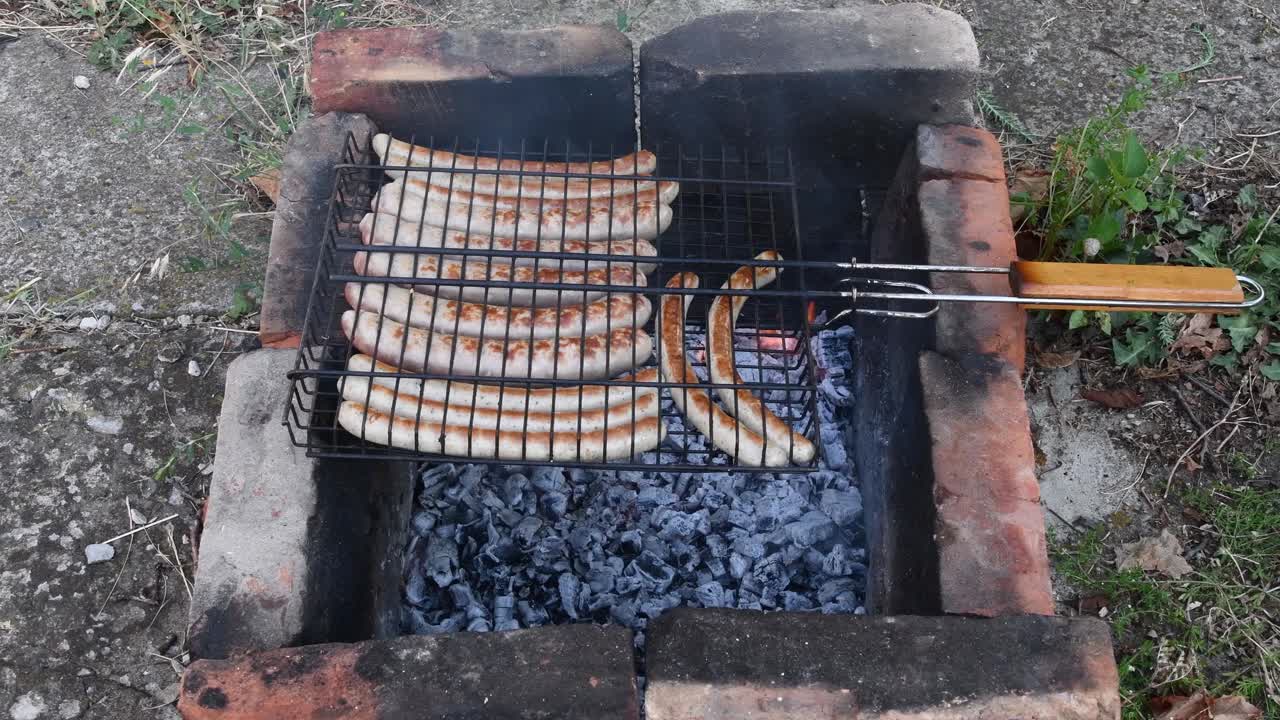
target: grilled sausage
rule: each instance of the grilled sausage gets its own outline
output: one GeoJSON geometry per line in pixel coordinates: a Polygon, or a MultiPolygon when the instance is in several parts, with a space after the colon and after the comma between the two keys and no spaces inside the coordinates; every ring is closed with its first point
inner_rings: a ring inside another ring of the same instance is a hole
{"type": "Polygon", "coordinates": [[[673,216],[670,206],[655,202],[624,202],[582,209],[544,205],[539,208],[512,210],[453,202],[427,201],[424,196],[403,192],[401,183],[385,184],[379,191],[373,205],[375,211],[395,215],[414,222],[478,234],[488,233],[507,237],[539,239],[600,240],[614,238],[653,239],[668,228],[673,216]]]}
{"type": "Polygon", "coordinates": [[[678,195],[679,185],[673,181],[636,181],[629,192],[618,192],[604,197],[572,199],[545,197],[543,192],[508,196],[452,188],[445,184],[429,183],[423,175],[409,175],[402,180],[395,180],[392,184],[403,183],[403,191],[420,196],[431,202],[447,202],[487,206],[502,209],[520,209],[538,211],[542,205],[584,210],[590,208],[611,208],[639,202],[658,202],[670,205],[678,195]]]}
{"type": "MultiPolygon", "coordinates": [[[[506,252],[527,252],[655,257],[658,251],[649,241],[632,239],[601,242],[588,242],[555,238],[545,238],[541,240],[515,239],[498,236],[465,233],[432,226],[422,225],[390,215],[378,213],[367,213],[359,225],[362,242],[367,245],[473,250],[492,250],[506,252]]],[[[601,259],[584,260],[537,257],[495,258],[494,262],[551,269],[581,270],[586,268],[625,267],[647,274],[656,267],[654,263],[601,259]]]]}
{"type": "Polygon", "coordinates": [[[647,283],[645,276],[626,267],[598,268],[582,271],[547,269],[488,262],[486,258],[474,257],[460,260],[429,254],[399,253],[378,251],[356,253],[353,260],[354,268],[358,274],[373,278],[412,279],[450,279],[471,281],[476,284],[460,285],[418,284],[421,288],[439,296],[489,304],[504,304],[539,307],[562,307],[591,303],[609,292],[592,286],[626,287],[644,287],[647,283]],[[488,287],[489,282],[541,283],[584,286],[584,290],[488,287]]]}
{"type": "Polygon", "coordinates": [[[417,452],[484,459],[543,462],[596,462],[625,459],[657,447],[665,436],[665,427],[658,417],[643,418],[634,424],[593,432],[512,432],[415,421],[370,409],[359,403],[344,400],[339,409],[338,423],[356,437],[375,443],[417,452]]]}
{"type": "Polygon", "coordinates": [[[648,175],[656,171],[657,157],[651,152],[643,150],[608,161],[586,162],[566,162],[523,160],[512,158],[500,160],[484,156],[455,153],[448,151],[413,145],[393,138],[386,134],[376,134],[373,139],[373,149],[385,162],[388,158],[402,165],[463,169],[521,171],[543,173],[648,175]]]}
{"type": "MultiPolygon", "coordinates": [[[[652,367],[617,377],[620,382],[635,383],[641,387],[618,385],[596,385],[564,386],[528,389],[522,382],[505,385],[475,384],[458,381],[433,379],[424,380],[399,376],[370,376],[374,384],[415,398],[450,404],[459,404],[481,409],[501,409],[505,411],[552,413],[586,411],[634,402],[637,394],[656,387],[642,387],[658,382],[658,371],[652,367]]],[[[357,373],[400,373],[397,367],[376,361],[368,355],[355,354],[347,361],[347,370],[357,373]]]]}
{"type": "MultiPolygon", "coordinates": [[[[743,424],[766,437],[771,444],[790,456],[796,464],[805,465],[813,460],[816,448],[804,435],[795,431],[765,406],[763,402],[745,389],[728,387],[717,387],[716,392],[725,408],[743,424]]],[[[718,296],[713,302],[708,317],[707,352],[709,374],[713,383],[728,385],[743,385],[744,381],[736,370],[733,334],[736,321],[747,298],[743,295],[718,296]]],[[[741,290],[760,288],[774,281],[780,272],[776,267],[742,267],[733,273],[723,287],[728,289],[741,290]]],[[[765,251],[754,258],[763,261],[781,261],[781,256],[773,251],[765,251]]]]}
{"type": "Polygon", "coordinates": [[[382,283],[346,283],[345,296],[350,307],[382,314],[396,321],[416,327],[462,336],[530,340],[598,335],[616,329],[645,326],[651,314],[653,306],[642,294],[612,294],[585,305],[569,305],[558,308],[533,308],[473,303],[437,297],[430,293],[382,283]]]}
{"type": "Polygon", "coordinates": [[[657,388],[635,388],[633,402],[593,410],[563,411],[553,413],[476,408],[463,404],[451,404],[423,399],[370,382],[368,377],[349,376],[341,379],[341,390],[344,400],[358,402],[381,412],[423,421],[482,429],[496,429],[515,432],[591,432],[630,425],[638,420],[658,416],[660,406],[657,388]]]}
{"type": "MultiPolygon", "coordinates": [[[[671,387],[670,392],[672,399],[692,425],[711,441],[717,448],[734,457],[743,465],[777,467],[788,465],[787,454],[773,443],[767,443],[759,434],[740,424],[712,402],[707,392],[699,387],[671,387]]],[[[684,317],[692,295],[667,294],[662,297],[659,310],[660,366],[663,379],[670,383],[698,383],[699,379],[687,359],[684,346],[684,317]]],[[[701,282],[694,273],[681,273],[672,277],[667,284],[668,288],[696,289],[701,282]]]]}
{"type": "Polygon", "coordinates": [[[375,313],[350,310],[343,314],[341,321],[343,331],[356,348],[382,361],[419,372],[528,379],[599,379],[633,369],[648,360],[652,353],[652,340],[647,333],[637,328],[618,329],[606,335],[533,341],[519,340],[503,341],[470,337],[459,337],[404,325],[375,313]]]}
{"type": "MultiPolygon", "coordinates": [[[[487,165],[474,169],[495,170],[497,163],[491,158],[461,155],[411,146],[379,134],[373,138],[373,148],[384,164],[430,168],[431,170],[388,172],[394,177],[419,177],[430,183],[467,191],[505,196],[523,195],[544,198],[575,199],[634,193],[638,181],[613,179],[608,177],[584,178],[547,177],[543,175],[501,175],[450,171],[468,169],[464,165],[487,165]]],[[[627,158],[585,168],[599,175],[648,175],[656,169],[656,157],[644,150],[634,156],[635,162],[627,158]]],[[[529,162],[507,159],[502,169],[530,172],[564,172],[555,168],[564,164],[529,162]]]]}

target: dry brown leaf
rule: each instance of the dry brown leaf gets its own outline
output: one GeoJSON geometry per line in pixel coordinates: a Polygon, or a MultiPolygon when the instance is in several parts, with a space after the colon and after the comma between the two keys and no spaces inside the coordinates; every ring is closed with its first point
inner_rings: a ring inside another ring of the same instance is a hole
{"type": "Polygon", "coordinates": [[[1080,356],[1080,351],[1065,353],[1044,352],[1040,353],[1036,356],[1037,365],[1046,369],[1058,369],[1068,367],[1075,363],[1080,356]]]}
{"type": "Polygon", "coordinates": [[[1118,388],[1110,390],[1088,389],[1082,391],[1081,395],[1084,399],[1092,401],[1113,409],[1130,409],[1141,405],[1143,401],[1143,395],[1130,388],[1118,388]]]}
{"type": "Polygon", "coordinates": [[[1254,706],[1241,696],[1227,696],[1214,698],[1201,691],[1189,697],[1181,696],[1169,696],[1154,698],[1151,703],[1152,710],[1161,713],[1156,720],[1259,720],[1262,716],[1262,711],[1254,706]]]}
{"type": "Polygon", "coordinates": [[[1152,252],[1164,262],[1166,263],[1172,258],[1181,258],[1185,253],[1186,243],[1177,239],[1168,243],[1157,245],[1152,248],[1152,252]]]}
{"type": "Polygon", "coordinates": [[[1202,465],[1188,455],[1183,461],[1183,465],[1189,473],[1193,473],[1203,468],[1202,465]]]}
{"type": "Polygon", "coordinates": [[[1136,374],[1140,379],[1147,380],[1167,380],[1175,377],[1180,373],[1177,367],[1154,368],[1145,366],[1136,368],[1136,374]]]}
{"type": "MultiPolygon", "coordinates": [[[[1015,170],[1014,175],[1009,187],[1009,194],[1013,196],[1021,194],[1033,204],[1037,204],[1045,200],[1048,195],[1051,179],[1051,172],[1042,169],[1021,167],[1015,170]]],[[[1027,213],[1028,209],[1027,204],[1016,201],[1011,204],[1011,219],[1015,225],[1020,222],[1027,213]]]]}
{"type": "Polygon", "coordinates": [[[1121,545],[1116,551],[1117,567],[1122,570],[1136,568],[1154,572],[1159,572],[1175,579],[1192,572],[1192,567],[1182,556],[1182,547],[1177,538],[1167,529],[1163,529],[1159,536],[1142,538],[1135,542],[1121,545]]]}
{"type": "Polygon", "coordinates": [[[281,175],[281,171],[277,168],[268,170],[250,177],[249,182],[275,204],[278,202],[279,190],[281,175]]]}
{"type": "Polygon", "coordinates": [[[1230,339],[1225,336],[1221,328],[1211,327],[1213,320],[1213,315],[1206,313],[1197,313],[1189,319],[1170,348],[1171,352],[1186,351],[1198,354],[1205,359],[1210,359],[1230,348],[1230,339]]]}

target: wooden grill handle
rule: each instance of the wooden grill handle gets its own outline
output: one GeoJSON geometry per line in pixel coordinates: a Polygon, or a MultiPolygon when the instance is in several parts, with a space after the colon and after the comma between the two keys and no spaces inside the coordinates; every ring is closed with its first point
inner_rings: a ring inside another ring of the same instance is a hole
{"type": "Polygon", "coordinates": [[[1016,261],[1011,265],[1010,284],[1016,296],[1027,298],[1068,298],[1097,301],[1097,306],[1035,305],[1039,309],[1139,310],[1170,311],[1167,307],[1119,307],[1107,304],[1114,300],[1137,301],[1168,301],[1189,303],[1183,312],[1210,312],[1222,314],[1236,314],[1240,310],[1198,306],[1197,303],[1243,303],[1244,292],[1232,269],[1222,268],[1157,265],[1133,265],[1016,261]]]}

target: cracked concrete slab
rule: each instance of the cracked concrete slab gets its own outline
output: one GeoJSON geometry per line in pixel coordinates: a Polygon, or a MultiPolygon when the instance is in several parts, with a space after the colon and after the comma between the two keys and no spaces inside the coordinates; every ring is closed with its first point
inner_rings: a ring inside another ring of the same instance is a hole
{"type": "Polygon", "coordinates": [[[215,425],[227,364],[252,341],[248,336],[170,322],[140,323],[120,321],[99,332],[57,331],[48,336],[51,347],[66,349],[15,354],[0,362],[0,551],[0,710],[6,717],[171,718],[187,630],[188,591],[193,565],[192,539],[211,467],[215,425]],[[177,513],[178,519],[113,543],[116,556],[107,562],[87,564],[84,546],[106,540],[138,524],[177,513]],[[191,375],[193,360],[199,367],[199,377],[191,375]]]}
{"type": "Polygon", "coordinates": [[[188,88],[181,67],[159,79],[153,92],[141,85],[130,87],[131,74],[119,82],[52,40],[33,34],[0,46],[0,151],[6,159],[0,208],[0,294],[40,277],[33,290],[48,301],[76,296],[80,304],[116,312],[134,310],[146,313],[223,312],[231,305],[233,289],[241,283],[261,281],[261,262],[269,236],[269,217],[250,216],[232,222],[225,236],[202,219],[199,202],[215,220],[221,211],[216,194],[217,174],[238,161],[239,153],[222,129],[233,110],[217,89],[218,79],[208,78],[195,90],[188,88]],[[149,276],[154,262],[168,255],[168,273],[161,279],[149,276]],[[194,258],[210,269],[184,273],[194,258]],[[74,86],[76,75],[89,78],[88,90],[74,86]],[[232,240],[245,249],[251,257],[238,259],[232,240]]]}

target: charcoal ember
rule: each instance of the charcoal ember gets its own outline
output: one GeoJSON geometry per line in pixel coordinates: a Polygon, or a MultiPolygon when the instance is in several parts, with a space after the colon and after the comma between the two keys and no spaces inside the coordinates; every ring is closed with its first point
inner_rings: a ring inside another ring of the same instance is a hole
{"type": "Polygon", "coordinates": [[[439,634],[459,632],[465,627],[467,621],[464,615],[460,614],[447,615],[435,620],[430,620],[422,614],[415,612],[410,615],[410,629],[415,634],[439,634]]]}
{"type": "Polygon", "coordinates": [[[643,616],[649,619],[655,619],[668,609],[678,606],[680,603],[680,597],[672,595],[665,594],[654,597],[650,597],[640,602],[638,608],[638,613],[643,616]]]}
{"type": "Polygon", "coordinates": [[[715,558],[723,558],[727,556],[730,550],[730,544],[723,536],[716,534],[711,534],[706,537],[705,542],[708,552],[715,558]]]}
{"type": "Polygon", "coordinates": [[[581,583],[575,575],[568,573],[562,573],[558,579],[558,587],[560,598],[560,608],[572,619],[579,619],[578,605],[581,588],[581,583]]]}
{"type": "Polygon", "coordinates": [[[701,562],[701,556],[697,549],[692,545],[687,543],[676,541],[671,543],[669,557],[671,562],[679,569],[686,573],[693,573],[701,562]]]}
{"type": "Polygon", "coordinates": [[[522,506],[526,493],[530,491],[531,484],[529,480],[525,475],[518,473],[514,473],[505,478],[501,485],[503,492],[503,498],[507,506],[516,507],[522,506]]]}
{"type": "Polygon", "coordinates": [[[822,493],[819,505],[821,510],[835,523],[841,526],[849,526],[853,525],[862,511],[862,500],[860,492],[853,487],[846,490],[826,489],[822,493]]]}
{"type": "Polygon", "coordinates": [[[429,593],[426,576],[419,570],[415,570],[410,572],[406,579],[405,588],[405,598],[412,605],[421,607],[427,603],[429,593]]]}
{"type": "Polygon", "coordinates": [[[791,544],[787,544],[782,547],[781,553],[784,563],[789,566],[800,564],[809,549],[798,545],[791,544]]]}
{"type": "Polygon", "coordinates": [[[785,611],[807,611],[815,608],[815,601],[806,594],[791,591],[787,591],[782,594],[782,606],[785,611]]]}
{"type": "Polygon", "coordinates": [[[781,594],[784,588],[789,584],[791,575],[781,554],[772,554],[756,562],[751,570],[751,576],[755,582],[762,599],[771,599],[781,594]]]}
{"type": "Polygon", "coordinates": [[[634,627],[637,619],[637,610],[636,603],[631,600],[620,600],[609,607],[609,614],[611,619],[618,624],[628,627],[634,627]]]}
{"type": "Polygon", "coordinates": [[[672,504],[676,502],[678,498],[671,490],[652,486],[646,486],[639,490],[637,496],[637,503],[643,506],[664,506],[672,504]]]}
{"type": "Polygon", "coordinates": [[[529,477],[532,486],[541,493],[556,491],[561,492],[567,491],[568,486],[563,468],[548,466],[540,466],[533,469],[529,477]]]}
{"type": "Polygon", "coordinates": [[[704,534],[710,530],[709,514],[704,511],[697,513],[689,513],[667,508],[661,508],[653,514],[652,523],[658,528],[658,536],[664,540],[671,541],[689,541],[697,535],[704,534]]]}
{"type": "Polygon", "coordinates": [[[517,602],[516,607],[521,622],[527,627],[533,627],[546,624],[549,620],[549,615],[545,607],[541,604],[536,605],[528,601],[522,600],[517,602]]]}
{"type": "Polygon", "coordinates": [[[563,517],[567,511],[568,507],[568,495],[557,491],[551,491],[543,494],[539,500],[539,506],[544,515],[550,519],[557,520],[563,517]]]}
{"type": "Polygon", "coordinates": [[[824,567],[828,556],[813,548],[806,548],[803,556],[804,568],[809,574],[818,575],[825,573],[824,567]]]}
{"type": "Polygon", "coordinates": [[[531,555],[531,561],[535,567],[545,570],[554,567],[564,554],[564,541],[560,536],[549,535],[542,538],[535,547],[531,555]]]}
{"type": "Polygon", "coordinates": [[[731,509],[728,513],[727,522],[732,525],[749,531],[754,529],[756,525],[756,521],[753,515],[745,511],[738,509],[731,509]]]}
{"type": "Polygon", "coordinates": [[[851,591],[845,591],[837,595],[832,601],[824,603],[821,610],[824,614],[846,614],[855,613],[859,608],[856,595],[851,591]]]}
{"type": "Polygon", "coordinates": [[[486,617],[478,617],[470,620],[466,626],[466,631],[471,632],[488,632],[493,629],[490,620],[486,617]]]}
{"type": "Polygon", "coordinates": [[[729,557],[729,573],[733,578],[741,580],[750,571],[753,561],[737,552],[732,552],[729,557]]]}
{"type": "Polygon", "coordinates": [[[630,595],[639,591],[644,585],[644,579],[640,576],[636,574],[625,574],[615,578],[614,587],[615,592],[622,595],[630,595]]]}
{"type": "Polygon", "coordinates": [[[534,547],[537,535],[543,526],[542,520],[535,516],[526,516],[512,527],[512,538],[519,546],[526,551],[534,547]]]}
{"type": "Polygon", "coordinates": [[[428,544],[426,554],[426,562],[427,574],[437,586],[443,588],[452,583],[455,578],[458,567],[458,545],[452,538],[447,537],[433,536],[428,544]]]}
{"type": "Polygon", "coordinates": [[[585,553],[601,545],[604,541],[603,533],[601,533],[599,529],[583,525],[578,525],[571,530],[568,536],[568,542],[575,552],[580,553],[585,553]]]}
{"type": "Polygon", "coordinates": [[[467,610],[476,603],[471,587],[464,582],[458,582],[451,585],[448,590],[453,606],[458,609],[467,610]]]}
{"type": "Polygon", "coordinates": [[[418,535],[425,535],[431,532],[435,525],[437,519],[436,516],[424,511],[420,511],[413,515],[412,524],[412,531],[418,535]]]}
{"type": "Polygon", "coordinates": [[[670,546],[656,535],[644,535],[642,542],[642,553],[646,552],[665,560],[670,557],[670,546]]]}
{"type": "Polygon", "coordinates": [[[804,547],[812,546],[830,537],[835,530],[835,525],[827,515],[819,510],[810,510],[797,520],[786,525],[786,530],[791,542],[804,547]]]}
{"type": "Polygon", "coordinates": [[[847,592],[850,593],[856,589],[854,581],[849,578],[837,578],[824,581],[818,589],[817,595],[818,601],[824,605],[831,603],[840,595],[847,592]]]}
{"type": "Polygon", "coordinates": [[[855,561],[851,553],[845,545],[837,543],[825,557],[822,566],[822,571],[826,574],[832,576],[844,576],[852,574],[855,570],[862,568],[861,564],[855,561]]]}
{"type": "Polygon", "coordinates": [[[640,579],[642,588],[652,593],[661,593],[666,591],[675,577],[676,571],[659,556],[647,549],[639,555],[627,568],[627,572],[640,579]]]}
{"type": "Polygon", "coordinates": [[[758,521],[757,529],[766,532],[800,519],[804,511],[803,508],[809,504],[804,494],[798,492],[784,481],[776,481],[769,484],[764,494],[754,501],[754,514],[758,521]]]}
{"type": "Polygon", "coordinates": [[[740,609],[762,610],[763,608],[760,601],[759,596],[752,592],[745,590],[739,590],[737,600],[736,607],[740,609]]]}
{"type": "Polygon", "coordinates": [[[483,546],[482,556],[495,566],[504,566],[518,559],[521,554],[515,543],[508,538],[502,537],[487,543],[483,546]]]}
{"type": "Polygon", "coordinates": [[[742,536],[734,540],[733,547],[733,551],[743,556],[753,560],[757,560],[764,557],[766,553],[765,545],[762,539],[758,536],[742,536]]]}
{"type": "Polygon", "coordinates": [[[696,590],[696,598],[699,605],[703,607],[712,608],[716,608],[727,607],[726,602],[726,593],[724,588],[719,582],[711,581],[700,585],[696,590]]]}
{"type": "Polygon", "coordinates": [[[501,631],[519,629],[519,623],[514,619],[515,605],[515,598],[510,595],[500,595],[495,597],[493,611],[493,625],[495,630],[501,631]]]}
{"type": "Polygon", "coordinates": [[[588,584],[592,593],[598,596],[602,594],[610,593],[614,590],[615,580],[617,574],[614,569],[606,564],[601,563],[592,567],[588,573],[588,584]]]}
{"type": "Polygon", "coordinates": [[[698,500],[701,505],[708,510],[713,512],[724,506],[728,501],[728,495],[718,489],[710,488],[705,491],[698,500]]]}
{"type": "Polygon", "coordinates": [[[718,578],[723,578],[727,571],[727,569],[723,560],[717,557],[713,557],[705,560],[704,564],[713,577],[718,578]]]}

